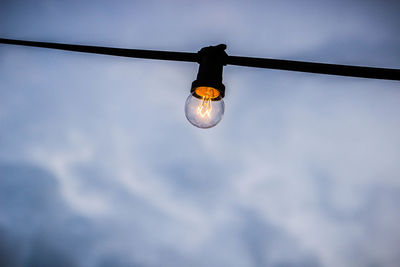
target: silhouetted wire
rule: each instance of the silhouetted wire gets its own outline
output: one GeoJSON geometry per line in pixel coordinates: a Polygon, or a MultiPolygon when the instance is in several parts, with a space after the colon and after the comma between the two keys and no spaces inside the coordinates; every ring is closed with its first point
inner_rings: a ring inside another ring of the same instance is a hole
{"type": "MultiPolygon", "coordinates": [[[[310,62],[275,59],[232,56],[226,56],[225,64],[230,65],[274,69],[313,73],[334,75],[354,77],[379,79],[394,80],[400,80],[400,69],[379,68],[373,67],[358,66],[331,64],[310,62]]],[[[162,51],[118,48],[95,46],[67,44],[8,39],[0,38],[0,43],[7,44],[28,46],[54,49],[97,54],[126,57],[175,61],[194,62],[199,62],[199,57],[197,53],[162,51]]]]}

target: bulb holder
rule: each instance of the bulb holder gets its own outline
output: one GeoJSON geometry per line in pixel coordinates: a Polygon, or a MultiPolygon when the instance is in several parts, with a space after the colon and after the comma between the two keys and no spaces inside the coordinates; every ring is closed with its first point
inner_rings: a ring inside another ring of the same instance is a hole
{"type": "Polygon", "coordinates": [[[202,48],[198,53],[198,57],[199,69],[198,73],[197,78],[192,84],[191,89],[191,93],[197,98],[202,98],[202,96],[196,93],[196,88],[203,87],[209,87],[218,91],[219,92],[219,96],[211,100],[215,101],[224,98],[225,94],[225,87],[222,82],[223,66],[226,65],[227,54],[226,54],[225,50],[227,46],[225,44],[221,44],[216,46],[211,46],[202,48]]]}

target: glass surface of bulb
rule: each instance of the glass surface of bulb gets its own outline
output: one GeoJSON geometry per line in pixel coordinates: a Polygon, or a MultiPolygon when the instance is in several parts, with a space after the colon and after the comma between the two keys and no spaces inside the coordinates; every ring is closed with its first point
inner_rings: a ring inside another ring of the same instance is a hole
{"type": "Polygon", "coordinates": [[[224,102],[220,95],[219,91],[211,87],[197,87],[194,92],[190,94],[186,101],[185,106],[185,113],[186,117],[191,124],[197,127],[202,128],[210,128],[214,126],[220,122],[224,113],[224,102]]]}

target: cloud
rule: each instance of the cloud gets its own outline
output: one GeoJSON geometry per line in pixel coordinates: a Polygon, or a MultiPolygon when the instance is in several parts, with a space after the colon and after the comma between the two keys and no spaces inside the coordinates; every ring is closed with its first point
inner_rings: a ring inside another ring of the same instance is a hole
{"type": "MultiPolygon", "coordinates": [[[[398,201],[399,94],[398,83],[226,66],[223,80],[227,88],[225,117],[216,128],[202,132],[185,121],[183,105],[197,70],[196,64],[139,60],[28,48],[1,46],[0,55],[0,256],[2,265],[23,266],[37,265],[100,266],[345,266],[366,265],[397,266],[400,238],[396,233],[399,218],[398,201]]],[[[231,54],[396,67],[398,55],[398,17],[393,3],[369,2],[307,3],[255,2],[251,5],[238,2],[160,3],[123,2],[119,3],[43,2],[37,4],[6,2],[0,10],[1,36],[41,40],[154,49],[195,51],[205,45],[227,42],[231,54]]]]}

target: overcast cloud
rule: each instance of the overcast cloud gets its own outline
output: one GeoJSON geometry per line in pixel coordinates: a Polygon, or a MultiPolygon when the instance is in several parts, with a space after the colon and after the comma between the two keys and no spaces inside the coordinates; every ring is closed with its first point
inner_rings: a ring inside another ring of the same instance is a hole
{"type": "MultiPolygon", "coordinates": [[[[0,266],[233,266],[397,266],[400,261],[400,89],[398,82],[361,79],[227,66],[224,70],[224,83],[227,88],[225,117],[215,128],[204,130],[193,127],[185,118],[183,106],[197,72],[197,64],[133,59],[0,45],[0,266]]],[[[227,54],[386,67],[400,68],[400,5],[394,1],[70,1],[2,1],[0,5],[0,37],[9,38],[133,48],[196,52],[203,46],[227,43],[227,54]]]]}

